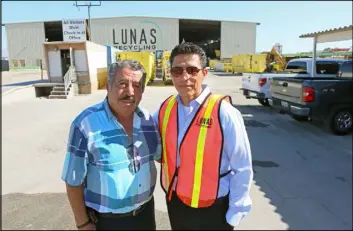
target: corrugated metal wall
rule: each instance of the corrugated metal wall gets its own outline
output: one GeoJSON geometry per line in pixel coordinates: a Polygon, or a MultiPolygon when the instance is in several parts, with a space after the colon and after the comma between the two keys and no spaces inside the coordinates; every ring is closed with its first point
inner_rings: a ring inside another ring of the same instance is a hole
{"type": "Polygon", "coordinates": [[[256,23],[240,22],[231,22],[221,21],[221,58],[231,58],[235,54],[241,54],[256,53],[256,23]]]}
{"type": "MultiPolygon", "coordinates": [[[[17,60],[18,66],[21,67],[21,60],[25,60],[25,66],[38,66],[39,59],[43,59],[43,43],[45,40],[44,22],[32,22],[30,23],[23,23],[5,24],[6,33],[7,39],[7,44],[9,57],[9,61],[11,68],[13,65],[13,60],[17,60]]],[[[45,65],[45,62],[42,64],[45,65]]]]}
{"type": "MultiPolygon", "coordinates": [[[[103,45],[109,45],[121,50],[136,51],[140,50],[151,51],[158,49],[172,50],[179,42],[179,20],[166,18],[140,17],[116,17],[110,18],[92,19],[92,42],[103,45]]],[[[45,37],[44,22],[32,22],[28,23],[20,23],[6,24],[7,42],[10,66],[14,66],[12,60],[16,60],[20,68],[22,59],[24,61],[25,66],[35,66],[39,65],[39,60],[43,58],[43,44],[45,37]]],[[[231,58],[233,54],[255,53],[256,49],[256,23],[240,22],[233,22],[221,21],[221,58],[231,58]]],[[[42,66],[45,68],[45,61],[42,66]]]]}
{"type": "Polygon", "coordinates": [[[120,17],[118,18],[110,18],[92,19],[92,24],[91,28],[92,34],[92,42],[98,43],[98,44],[114,46],[121,50],[134,51],[138,51],[139,49],[147,51],[152,51],[158,49],[165,49],[169,50],[179,43],[179,20],[177,19],[142,17],[120,17]]]}

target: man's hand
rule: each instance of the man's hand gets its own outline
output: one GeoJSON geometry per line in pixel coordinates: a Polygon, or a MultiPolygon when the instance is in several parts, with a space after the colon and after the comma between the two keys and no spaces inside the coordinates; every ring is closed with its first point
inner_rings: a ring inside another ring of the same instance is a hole
{"type": "Polygon", "coordinates": [[[96,227],[94,223],[92,222],[89,223],[89,224],[79,229],[80,230],[96,230],[96,227]]]}

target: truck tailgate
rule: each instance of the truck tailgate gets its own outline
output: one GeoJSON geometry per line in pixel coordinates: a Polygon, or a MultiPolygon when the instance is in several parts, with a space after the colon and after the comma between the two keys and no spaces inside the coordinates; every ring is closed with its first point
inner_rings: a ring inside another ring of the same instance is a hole
{"type": "Polygon", "coordinates": [[[286,101],[296,103],[300,103],[302,100],[302,80],[298,79],[281,79],[274,78],[271,82],[271,93],[272,97],[279,98],[280,98],[286,101]]]}
{"type": "Polygon", "coordinates": [[[258,83],[258,81],[261,76],[261,74],[251,73],[243,73],[242,80],[242,88],[245,89],[252,91],[259,92],[260,92],[260,87],[258,83]]]}

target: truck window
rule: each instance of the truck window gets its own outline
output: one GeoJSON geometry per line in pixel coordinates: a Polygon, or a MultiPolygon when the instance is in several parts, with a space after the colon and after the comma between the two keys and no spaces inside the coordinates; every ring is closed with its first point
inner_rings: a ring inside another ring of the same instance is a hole
{"type": "Polygon", "coordinates": [[[316,70],[317,74],[331,74],[336,75],[338,73],[340,65],[340,63],[330,62],[317,62],[316,65],[316,70]]]}
{"type": "Polygon", "coordinates": [[[352,74],[353,70],[352,69],[353,67],[352,62],[346,62],[341,65],[340,73],[341,71],[341,77],[344,78],[353,78],[352,74]]]}
{"type": "Polygon", "coordinates": [[[346,73],[352,73],[352,69],[353,65],[352,67],[352,62],[346,62],[342,64],[341,68],[341,72],[346,73]]]}
{"type": "Polygon", "coordinates": [[[286,69],[296,69],[296,70],[300,69],[304,71],[307,71],[307,66],[306,62],[303,62],[296,61],[292,62],[289,62],[287,65],[286,69]]]}

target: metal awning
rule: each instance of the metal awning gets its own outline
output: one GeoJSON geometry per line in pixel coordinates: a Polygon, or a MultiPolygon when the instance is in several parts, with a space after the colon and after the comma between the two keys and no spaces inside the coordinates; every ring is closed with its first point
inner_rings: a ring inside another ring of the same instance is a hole
{"type": "Polygon", "coordinates": [[[350,26],[341,27],[317,32],[300,35],[299,38],[315,38],[316,36],[317,42],[318,43],[322,43],[331,42],[348,40],[352,40],[353,35],[352,34],[353,25],[348,25],[350,26]]]}
{"type": "MultiPolygon", "coordinates": [[[[316,63],[317,43],[335,42],[338,41],[352,40],[353,34],[352,36],[352,31],[353,25],[337,28],[306,34],[299,36],[299,38],[313,38],[313,48],[312,63],[314,64],[316,63]]],[[[311,71],[312,75],[316,75],[316,65],[312,65],[312,69],[311,71]]]]}

